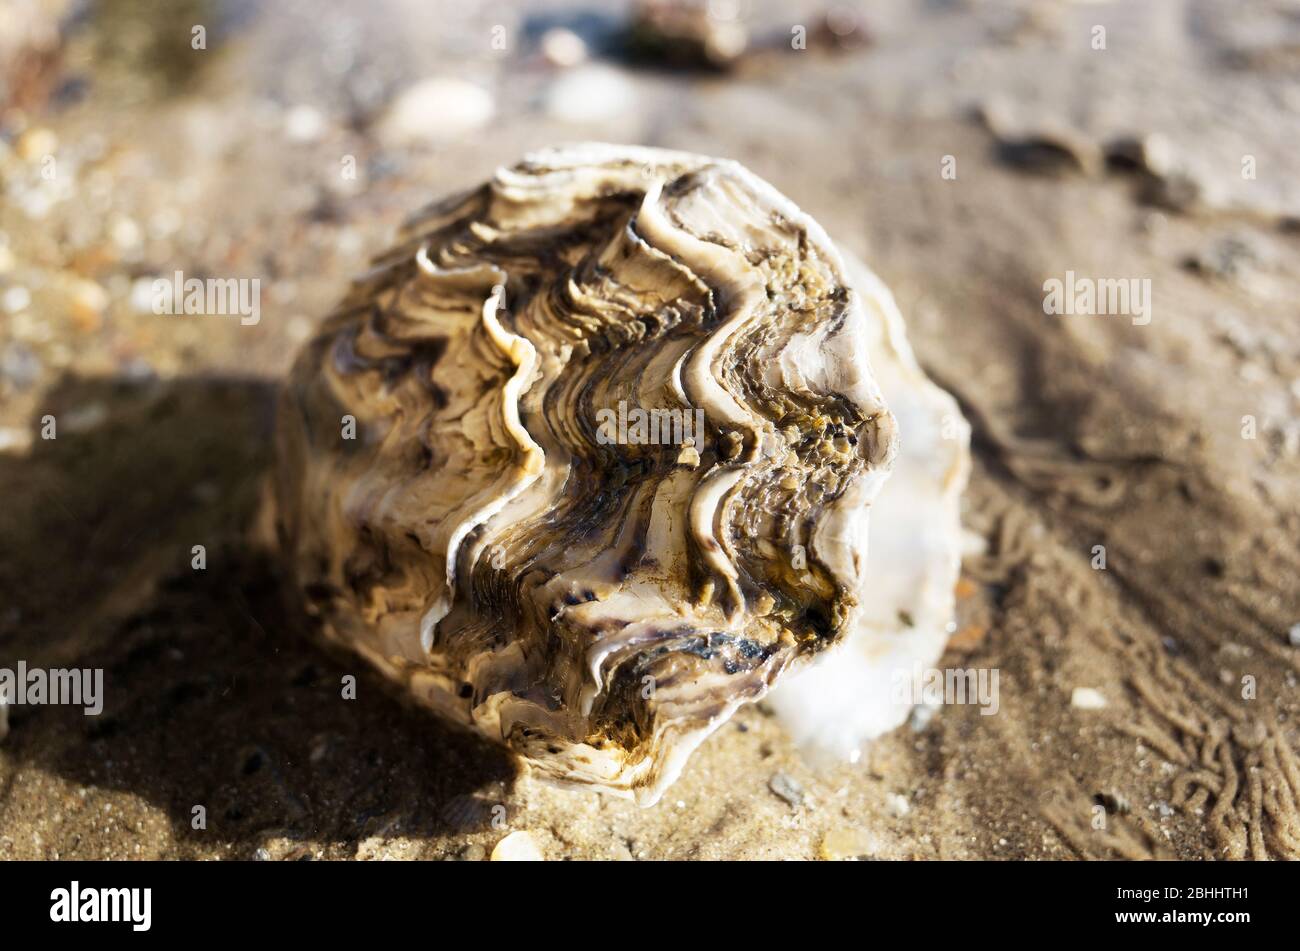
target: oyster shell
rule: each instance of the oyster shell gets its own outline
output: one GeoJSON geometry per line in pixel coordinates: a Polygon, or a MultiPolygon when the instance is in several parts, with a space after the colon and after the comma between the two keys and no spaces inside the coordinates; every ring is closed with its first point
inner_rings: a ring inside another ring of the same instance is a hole
{"type": "Polygon", "coordinates": [[[954,398],[925,377],[907,341],[904,321],[888,289],[858,258],[845,255],[846,273],[868,314],[866,346],[873,371],[902,435],[889,479],[873,503],[868,534],[867,586],[855,624],[835,651],[782,681],[770,701],[788,731],[801,745],[839,757],[853,758],[864,742],[903,723],[917,699],[898,686],[910,682],[914,667],[930,667],[942,654],[952,626],[963,539],[960,520],[960,498],[968,479],[970,430],[954,398]]]}
{"type": "MultiPolygon", "coordinates": [[[[897,426],[871,367],[879,359],[902,404],[928,426],[936,407],[957,411],[915,368],[889,295],[867,271],[849,271],[825,232],[781,194],[734,162],[656,149],[587,145],[537,152],[481,187],[436,203],[416,215],[299,355],[281,403],[275,488],[278,532],[297,586],[325,636],[357,652],[427,705],[500,741],[547,777],[656,801],[692,751],[741,704],[762,698],[785,670],[851,637],[855,669],[872,666],[870,645],[883,636],[894,656],[937,657],[951,604],[964,431],[954,460],[917,459],[918,497],[898,504],[935,505],[936,545],[918,547],[917,571],[881,595],[887,569],[867,561],[868,514],[898,452],[897,426]],[[940,635],[897,637],[879,627],[905,604],[940,635]],[[942,471],[947,495],[928,498],[942,471]]],[[[797,729],[816,734],[860,700],[861,688],[819,700],[796,688],[788,710],[797,729]]],[[[894,521],[907,526],[923,514],[900,511],[894,521]]]]}
{"type": "Polygon", "coordinates": [[[717,11],[701,0],[640,0],[634,7],[627,42],[628,51],[633,59],[673,66],[694,67],[722,70],[732,67],[744,53],[749,43],[748,32],[738,11],[717,11]]]}

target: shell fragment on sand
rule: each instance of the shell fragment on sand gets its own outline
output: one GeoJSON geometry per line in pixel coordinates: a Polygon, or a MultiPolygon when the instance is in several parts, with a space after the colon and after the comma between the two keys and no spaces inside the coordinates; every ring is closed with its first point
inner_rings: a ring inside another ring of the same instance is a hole
{"type": "Polygon", "coordinates": [[[324,636],[354,650],[428,706],[501,742],[547,778],[656,801],[700,743],[741,705],[764,697],[784,674],[825,657],[773,696],[784,721],[804,740],[844,749],[907,718],[879,685],[896,666],[935,662],[946,638],[961,541],[956,502],[965,479],[968,431],[953,401],[927,381],[908,351],[901,319],[884,286],[859,263],[847,264],[820,226],[774,189],[734,162],[656,149],[586,144],[534,153],[477,189],[435,203],[416,215],[300,353],[281,404],[275,493],[278,531],[297,589],[324,636]],[[873,510],[895,462],[909,483],[897,487],[889,514],[873,510]]]}

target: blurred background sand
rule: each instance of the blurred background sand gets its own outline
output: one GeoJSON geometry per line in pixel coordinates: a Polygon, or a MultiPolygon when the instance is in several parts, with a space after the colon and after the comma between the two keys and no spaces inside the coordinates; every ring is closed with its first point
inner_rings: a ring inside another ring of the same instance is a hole
{"type": "Polygon", "coordinates": [[[715,0],[699,22],[749,43],[733,61],[696,64],[689,43],[626,45],[632,3],[227,0],[0,0],[0,663],[105,668],[105,714],[91,718],[70,707],[10,707],[0,751],[0,857],[483,858],[508,831],[526,830],[548,858],[885,858],[1258,857],[1300,856],[1300,694],[1300,32],[1296,2],[824,2],[715,0]],[[542,145],[588,139],[664,146],[739,159],[794,200],[882,276],[897,296],[921,364],[961,401],[974,426],[976,465],[963,516],[973,539],[959,590],[961,618],[944,665],[1000,670],[1001,711],[984,718],[973,705],[922,711],[851,766],[807,763],[760,707],[743,711],[696,754],[678,785],[654,808],[538,785],[488,745],[408,708],[367,672],[303,639],[277,602],[275,565],[251,543],[277,385],[298,346],[407,214],[542,145]],[[174,273],[261,280],[261,319],[155,316],[151,281],[174,273]],[[1043,282],[1066,274],[1151,280],[1152,320],[1043,314],[1043,282]],[[340,700],[339,679],[359,675],[358,700],[340,700]],[[192,545],[207,547],[207,570],[190,570],[192,545]],[[45,413],[59,420],[56,441],[39,437],[45,413]]]}

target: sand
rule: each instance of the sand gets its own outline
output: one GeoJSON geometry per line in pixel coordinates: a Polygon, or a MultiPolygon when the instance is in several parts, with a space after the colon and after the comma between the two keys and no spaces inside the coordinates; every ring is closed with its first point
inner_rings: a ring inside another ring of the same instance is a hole
{"type": "Polygon", "coordinates": [[[160,18],[140,3],[102,0],[56,43],[1,80],[0,233],[0,665],[103,667],[106,705],[100,717],[66,706],[12,707],[0,749],[0,858],[485,858],[509,832],[526,831],[548,859],[1300,857],[1300,651],[1288,634],[1300,621],[1300,167],[1300,39],[1282,4],[874,4],[864,16],[874,42],[852,53],[788,49],[792,25],[814,22],[815,4],[745,3],[759,48],[724,76],[607,66],[620,80],[591,123],[551,117],[546,93],[558,76],[529,45],[545,25],[569,21],[598,36],[624,8],[538,3],[504,21],[507,49],[491,48],[495,13],[456,3],[172,3],[160,18]],[[275,560],[254,542],[276,387],[296,348],[407,213],[542,144],[583,139],[637,142],[738,158],[798,202],[895,291],[921,364],[960,400],[974,427],[975,466],[962,517],[971,534],[956,634],[942,666],[998,670],[1000,709],[947,705],[878,740],[855,765],[809,762],[760,706],[742,711],[694,756],[681,779],[654,808],[539,784],[492,746],[409,707],[359,663],[313,644],[280,601],[275,560]],[[385,142],[385,104],[428,75],[452,75],[491,92],[493,117],[421,144],[385,142]],[[149,280],[172,273],[261,279],[260,321],[151,314],[149,280]],[[1150,316],[1045,315],[1044,282],[1067,275],[1150,281],[1150,316]],[[1107,168],[1099,156],[1117,136],[1158,136],[1149,171],[1107,168]],[[207,24],[206,50],[191,49],[192,25],[207,24]],[[45,414],[59,421],[56,440],[40,438],[45,414]]]}

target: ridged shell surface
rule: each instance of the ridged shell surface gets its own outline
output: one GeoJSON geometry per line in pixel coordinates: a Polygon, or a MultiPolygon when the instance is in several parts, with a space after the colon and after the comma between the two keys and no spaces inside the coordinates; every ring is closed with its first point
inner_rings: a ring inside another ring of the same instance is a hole
{"type": "Polygon", "coordinates": [[[869,512],[897,453],[896,424],[870,366],[885,325],[820,227],[771,187],[734,162],[663,150],[591,145],[536,152],[479,188],[434,204],[413,218],[298,357],[281,405],[275,492],[278,531],[298,590],[325,636],[359,653],[429,706],[502,742],[551,779],[629,794],[648,804],[676,777],[689,753],[741,704],[762,698],[784,672],[846,639],[870,619],[869,512]]]}

